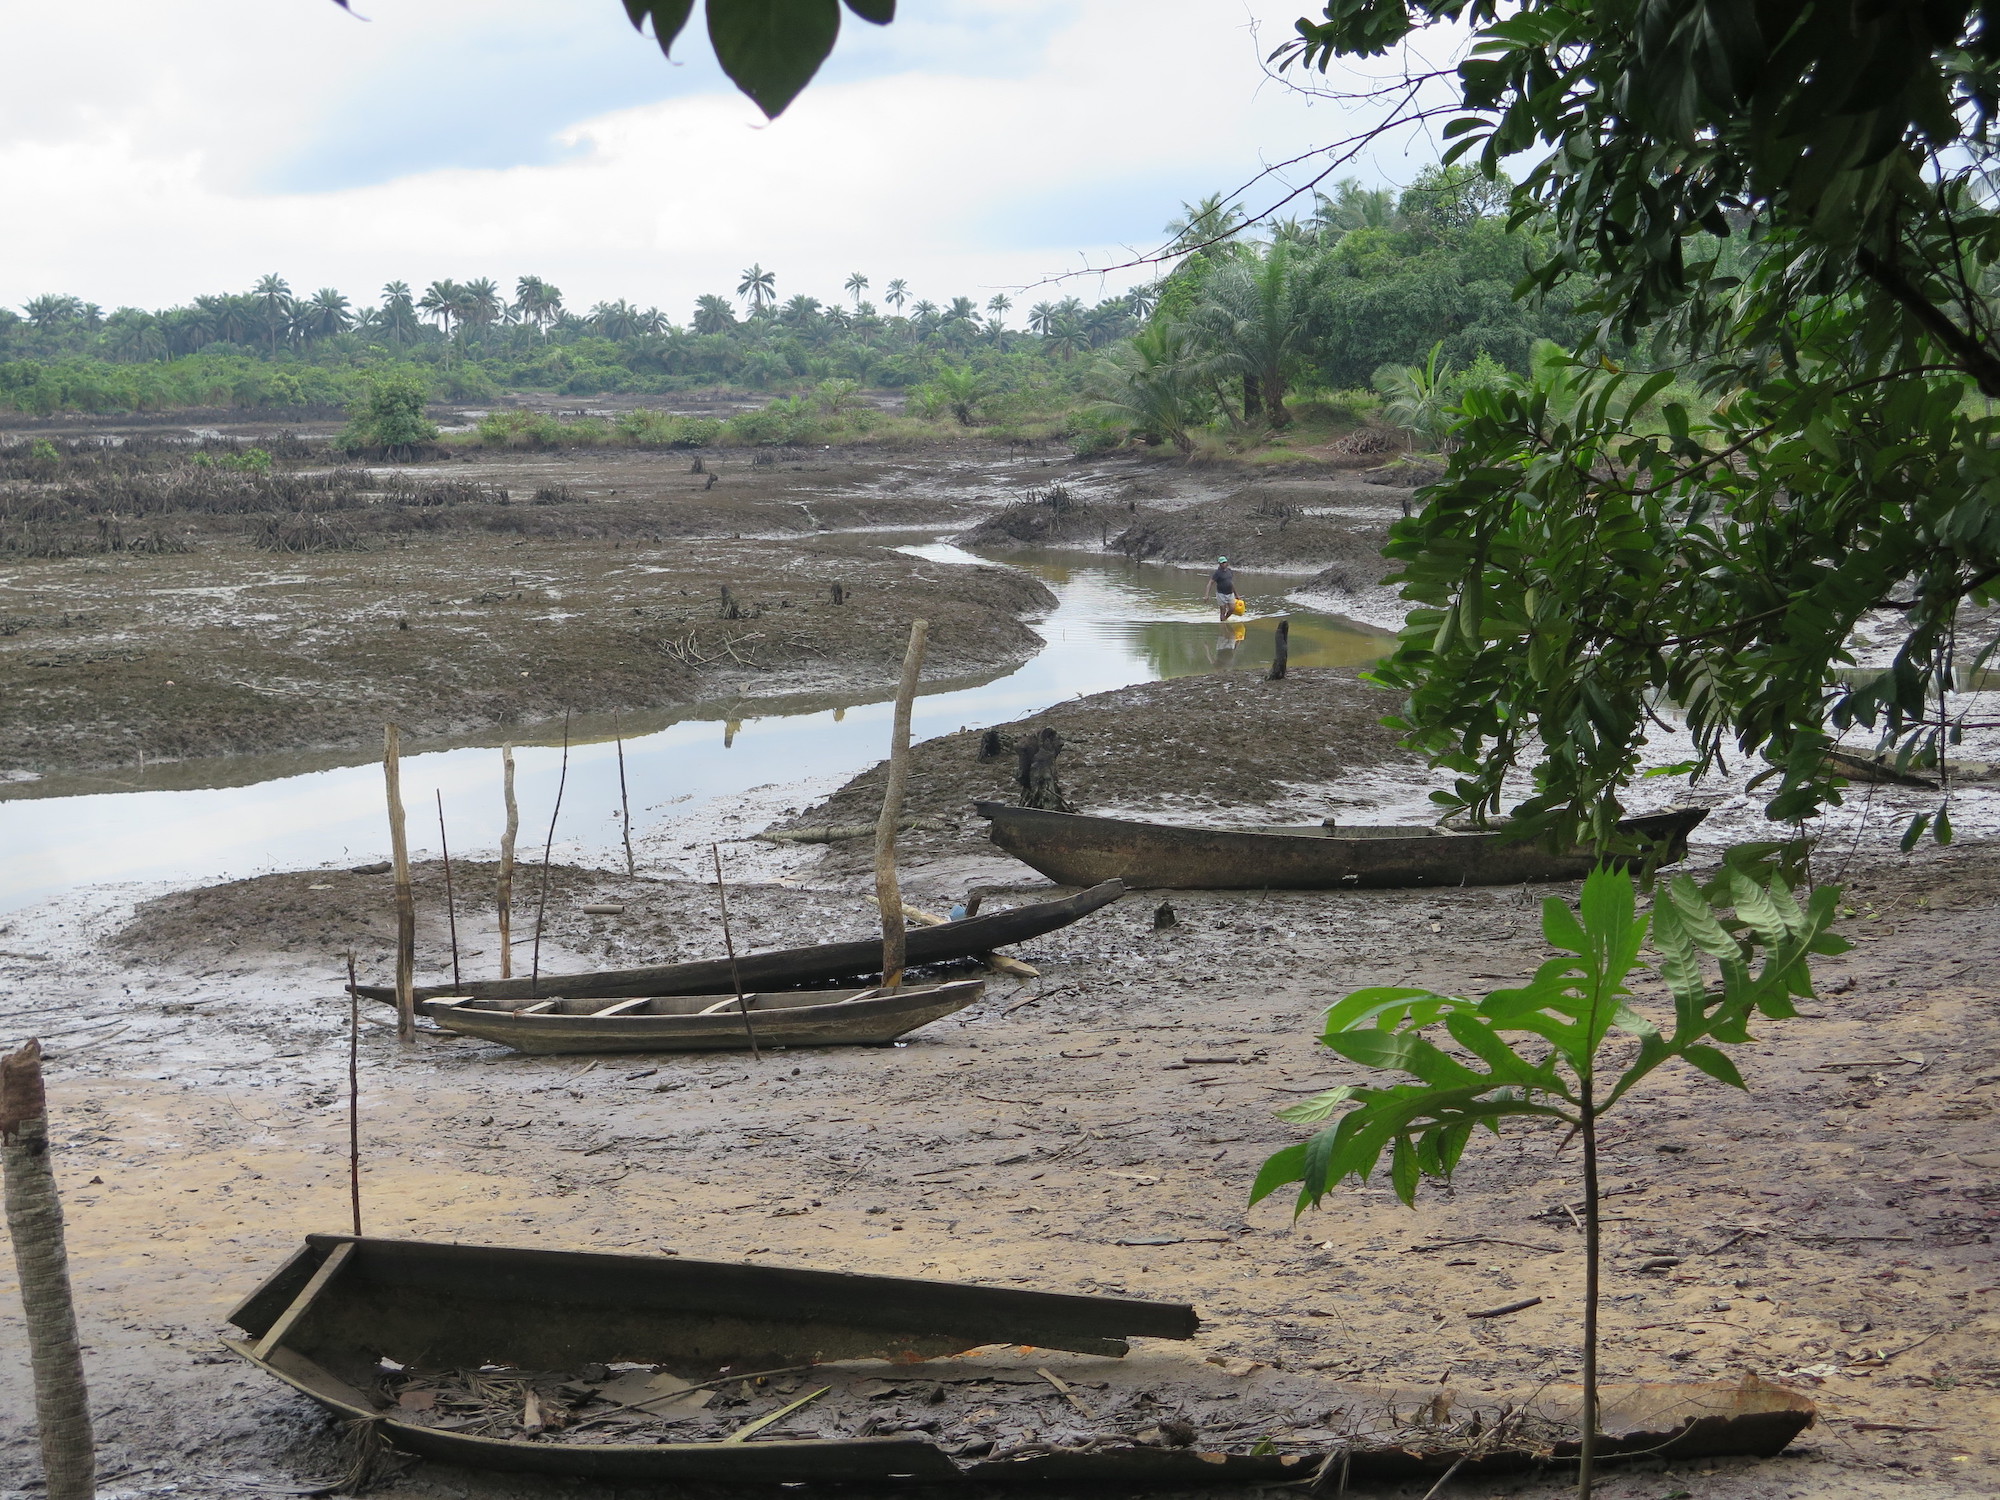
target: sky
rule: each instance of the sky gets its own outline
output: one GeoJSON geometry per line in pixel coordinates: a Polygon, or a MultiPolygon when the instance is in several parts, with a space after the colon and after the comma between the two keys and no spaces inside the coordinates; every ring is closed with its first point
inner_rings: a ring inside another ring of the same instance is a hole
{"type": "MultiPolygon", "coordinates": [[[[913,298],[1107,296],[1150,273],[1082,274],[1154,249],[1183,201],[1244,184],[1264,165],[1352,132],[1346,108],[1269,82],[1259,60],[1291,31],[1301,0],[913,0],[887,29],[847,16],[833,58],[788,112],[771,123],[716,68],[697,15],[670,62],[628,23],[619,0],[353,0],[361,20],[326,0],[99,0],[92,6],[11,7],[10,83],[0,98],[0,179],[9,184],[9,229],[0,244],[0,305],[63,291],[103,305],[168,306],[204,292],[243,290],[272,270],[302,293],[329,285],[371,303],[385,281],[543,276],[576,308],[621,297],[684,320],[700,292],[731,293],[752,261],[776,272],[778,292],[839,300],[848,274],[907,279],[913,298]]],[[[1436,155],[1433,142],[1411,138],[1352,170],[1369,183],[1405,183],[1436,155]]]]}

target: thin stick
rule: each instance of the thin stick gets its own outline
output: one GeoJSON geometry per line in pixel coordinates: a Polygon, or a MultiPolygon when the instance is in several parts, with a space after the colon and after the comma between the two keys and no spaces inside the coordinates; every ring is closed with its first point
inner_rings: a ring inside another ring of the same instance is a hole
{"type": "Polygon", "coordinates": [[[503,790],[506,819],[501,845],[497,887],[497,899],[500,951],[500,978],[509,978],[512,972],[511,941],[512,889],[515,864],[515,848],[519,825],[519,812],[515,794],[513,748],[509,744],[502,747],[503,767],[503,790]]]}
{"type": "Polygon", "coordinates": [[[355,955],[351,950],[347,955],[350,1005],[350,1028],[348,1068],[350,1090],[349,1105],[349,1153],[351,1214],[354,1236],[361,1237],[362,1230],[359,1164],[358,1073],[359,999],[355,955]]]}
{"type": "Polygon", "coordinates": [[[1595,1477],[1599,1413],[1598,1408],[1598,1357],[1601,1242],[1601,1204],[1597,1149],[1597,1109],[1594,1097],[1594,1075],[1586,1068],[1579,1079],[1585,1203],[1586,1255],[1584,1301],[1582,1426],[1577,1491],[1580,1500],[1591,1500],[1595,1477]]]}
{"type": "Polygon", "coordinates": [[[436,795],[446,899],[453,974],[454,988],[462,986],[459,945],[457,938],[452,874],[441,789],[435,789],[436,795]]]}
{"type": "Polygon", "coordinates": [[[385,725],[384,767],[394,871],[397,928],[396,984],[399,1040],[408,1045],[415,1045],[414,1006],[414,964],[415,910],[408,853],[405,814],[400,788],[400,748],[398,727],[392,724],[385,725]]]}
{"type": "Polygon", "coordinates": [[[896,869],[895,837],[907,785],[912,708],[927,640],[928,621],[918,620],[913,622],[896,698],[888,772],[875,843],[876,892],[883,932],[882,988],[892,991],[900,987],[906,958],[906,929],[896,869]]]}
{"type": "Polygon", "coordinates": [[[531,998],[538,994],[539,972],[539,959],[550,880],[550,864],[553,840],[565,787],[570,737],[570,719],[567,711],[565,715],[561,767],[558,786],[546,840],[532,954],[531,981],[531,998]]]}
{"type": "Polygon", "coordinates": [[[723,932],[731,969],[732,983],[735,989],[739,1010],[754,1059],[761,1062],[761,1054],[742,985],[734,948],[718,844],[711,843],[711,851],[716,873],[723,932]]]}
{"type": "Polygon", "coordinates": [[[621,800],[621,821],[624,847],[629,877],[635,874],[636,869],[631,836],[631,822],[622,734],[616,740],[621,800]]]}
{"type": "Polygon", "coordinates": [[[96,1494],[94,1439],[69,1274],[57,1182],[49,1159],[47,1111],[39,1041],[33,1040],[0,1060],[0,1175],[4,1175],[5,1213],[19,1278],[47,1500],[89,1500],[96,1494]]]}

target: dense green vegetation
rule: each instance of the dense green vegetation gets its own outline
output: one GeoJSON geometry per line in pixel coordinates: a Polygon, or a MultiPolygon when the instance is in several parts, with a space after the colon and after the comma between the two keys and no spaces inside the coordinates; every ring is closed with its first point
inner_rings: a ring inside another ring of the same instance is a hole
{"type": "MultiPolygon", "coordinates": [[[[790,393],[743,441],[799,441],[844,416],[843,430],[869,426],[860,390],[905,390],[912,415],[966,426],[1054,419],[1092,445],[1122,441],[1128,429],[1191,449],[1191,434],[1208,428],[1233,440],[1290,422],[1292,397],[1366,387],[1380,366],[1422,362],[1436,348],[1453,369],[1485,360],[1522,371],[1535,337],[1570,338],[1575,324],[1559,297],[1534,310],[1509,299],[1538,243],[1493,215],[1495,194],[1474,173],[1433,171],[1401,195],[1345,184],[1306,220],[1278,225],[1267,241],[1245,236],[1236,210],[1211,199],[1187,209],[1172,269],[1157,283],[1090,305],[1072,296],[1033,303],[1014,327],[1010,297],[916,299],[903,279],[883,282],[877,307],[866,274],[846,277],[844,302],[783,293],[776,273],[752,264],[728,295],[699,296],[686,324],[621,299],[574,311],[544,278],[521,276],[510,298],[490,279],[387,284],[377,305],[357,307],[334,288],[299,296],[276,274],[244,293],[203,296],[182,307],[104,311],[72,295],[46,294],[0,316],[0,406],[32,415],[227,407],[273,411],[366,405],[385,384],[465,401],[530,390],[590,397],[724,390],[790,393]]],[[[518,445],[553,444],[556,430],[525,419],[492,437],[518,445]]]]}

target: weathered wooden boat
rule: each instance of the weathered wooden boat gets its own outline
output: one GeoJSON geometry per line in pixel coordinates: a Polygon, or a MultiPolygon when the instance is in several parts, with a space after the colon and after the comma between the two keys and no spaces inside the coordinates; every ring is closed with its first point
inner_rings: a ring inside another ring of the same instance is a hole
{"type": "MultiPolygon", "coordinates": [[[[739,955],[734,963],[724,958],[620,970],[417,987],[419,1000],[463,994],[481,999],[630,998],[733,993],[735,984],[754,991],[783,990],[879,973],[882,959],[879,938],[739,955]]],[[[1073,894],[909,932],[906,963],[912,968],[970,958],[1062,928],[1121,898],[1126,888],[1112,879],[1073,894]]],[[[357,986],[363,997],[394,1003],[393,986],[357,986]]]]}
{"type": "MultiPolygon", "coordinates": [[[[1430,826],[1193,827],[1048,811],[982,801],[973,804],[991,823],[991,842],[1058,883],[1077,886],[1117,878],[1130,888],[1309,889],[1504,884],[1582,878],[1601,856],[1584,848],[1552,853],[1537,843],[1510,837],[1505,827],[1463,832],[1430,826]]],[[[1688,834],[1707,815],[1704,808],[1686,807],[1626,819],[1617,826],[1633,850],[1613,855],[1614,862],[1671,864],[1684,858],[1688,834]]]]}
{"type": "Polygon", "coordinates": [[[743,995],[652,997],[608,1002],[600,998],[516,1000],[447,996],[421,1002],[419,1009],[446,1029],[534,1054],[663,1051],[739,1050],[757,1047],[791,1047],[882,1044],[975,1003],[985,993],[983,980],[884,989],[789,991],[743,995]]]}
{"type": "MultiPolygon", "coordinates": [[[[1319,1376],[1266,1369],[1247,1379],[1166,1347],[1127,1359],[1133,1337],[1185,1342],[1200,1325],[1188,1305],[736,1263],[314,1235],[230,1315],[248,1337],[226,1341],[241,1356],[373,1436],[411,1453],[464,1466],[632,1483],[1115,1484],[1164,1487],[1311,1480],[1336,1463],[1356,1482],[1508,1472],[1574,1458],[1575,1394],[1545,1390],[1525,1401],[1440,1391],[1346,1393],[1319,1376]],[[959,1440],[999,1406],[1059,1441],[988,1442],[959,1440]],[[614,1369],[656,1391],[635,1400],[606,1379],[614,1369]],[[1147,1425],[1175,1412],[1193,1419],[1177,1437],[1147,1425]],[[1270,1425],[1240,1420],[1251,1406],[1272,1413],[1270,1425]],[[1306,1411],[1304,1432],[1279,1411],[1306,1411]]],[[[1815,1418],[1812,1404],[1796,1392],[1750,1383],[1606,1388],[1599,1455],[1683,1459],[1725,1454],[1775,1455],[1815,1418]]]]}

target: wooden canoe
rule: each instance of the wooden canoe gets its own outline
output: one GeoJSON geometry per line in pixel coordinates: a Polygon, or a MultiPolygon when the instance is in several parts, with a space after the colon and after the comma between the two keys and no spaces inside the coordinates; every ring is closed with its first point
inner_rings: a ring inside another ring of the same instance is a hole
{"type": "MultiPolygon", "coordinates": [[[[1363,1394],[1307,1372],[1262,1371],[1244,1378],[1163,1350],[1126,1361],[1132,1337],[1186,1342],[1200,1322],[1185,1304],[692,1259],[314,1235],[229,1316],[248,1337],[224,1341],[245,1359],[349,1422],[364,1422],[402,1451],[466,1467],[644,1485],[685,1483],[952,1486],[963,1494],[989,1494],[994,1483],[1182,1491],[1229,1483],[1304,1485],[1336,1460],[1351,1480],[1370,1483],[1564,1466],[1575,1454],[1575,1392],[1477,1397],[1439,1387],[1363,1394]],[[679,1390],[725,1387],[730,1399],[687,1420],[635,1416],[601,1385],[615,1366],[673,1377],[679,1390]],[[1086,1441],[1024,1442],[1011,1452],[949,1436],[991,1414],[990,1402],[1054,1436],[1087,1423],[1086,1441]],[[1340,1409],[1342,1430],[1240,1421],[1250,1397],[1275,1411],[1340,1409]],[[1197,1442],[1174,1447],[1141,1430],[1165,1390],[1174,1414],[1197,1425],[1197,1442]],[[529,1418],[528,1390],[557,1409],[529,1418]],[[900,1411],[900,1432],[863,1437],[900,1411]]],[[[1813,1404],[1797,1392],[1756,1382],[1610,1387],[1604,1391],[1599,1456],[1681,1460],[1728,1454],[1775,1455],[1815,1419],[1813,1404]]]]}
{"type": "Polygon", "coordinates": [[[748,1026],[735,995],[658,997],[608,1002],[602,999],[503,1000],[447,996],[422,1002],[419,1008],[444,1028],[533,1054],[748,1050],[753,1029],[758,1048],[882,1044],[975,1003],[984,994],[984,981],[968,980],[942,984],[909,986],[888,993],[877,989],[756,993],[742,997],[748,1008],[748,1026]]]}
{"type": "MultiPolygon", "coordinates": [[[[414,993],[421,1000],[462,994],[483,999],[601,998],[606,999],[722,994],[738,983],[753,991],[784,990],[880,973],[881,940],[867,939],[740,955],[734,966],[725,958],[623,970],[471,982],[467,984],[419,986],[414,993]]],[[[1118,900],[1126,891],[1120,881],[1107,880],[1075,894],[909,932],[906,964],[917,967],[973,957],[1056,930],[1118,900]]],[[[362,985],[357,992],[371,999],[395,1003],[394,986],[362,985]]]]}
{"type": "MultiPolygon", "coordinates": [[[[1060,884],[1077,885],[1118,878],[1130,888],[1289,889],[1490,885],[1582,878],[1600,857],[1583,849],[1552,853],[1538,844],[1509,838],[1505,829],[1457,832],[1430,826],[1324,826],[1246,829],[1191,827],[1039,810],[983,801],[973,804],[991,823],[991,842],[1060,884]]],[[[1688,807],[1626,819],[1618,828],[1646,852],[1618,860],[1627,864],[1645,857],[1667,865],[1684,858],[1688,834],[1706,815],[1706,809],[1688,807]]]]}

